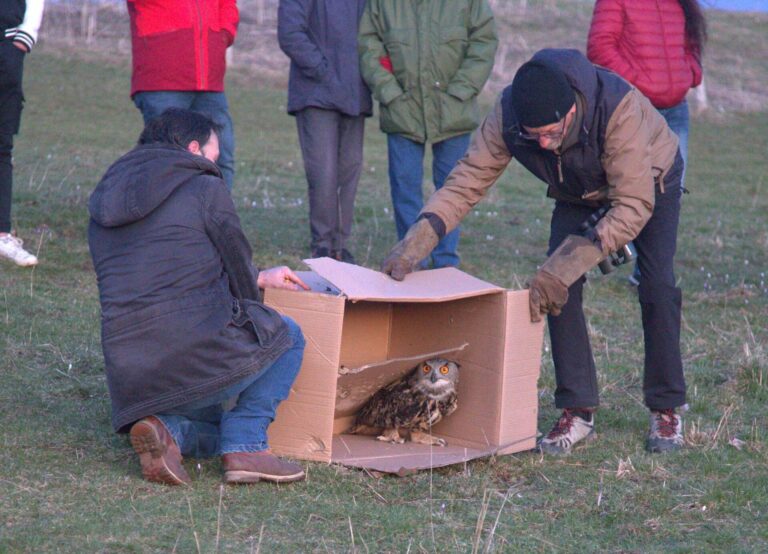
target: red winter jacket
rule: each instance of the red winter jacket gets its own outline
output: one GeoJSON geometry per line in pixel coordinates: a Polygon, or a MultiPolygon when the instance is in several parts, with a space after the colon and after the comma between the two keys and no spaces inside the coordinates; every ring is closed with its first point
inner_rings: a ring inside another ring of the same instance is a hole
{"type": "Polygon", "coordinates": [[[209,91],[220,92],[224,90],[225,57],[226,48],[234,42],[239,18],[236,0],[127,0],[131,26],[133,71],[131,85],[131,96],[140,91],[209,91]]]}
{"type": "Polygon", "coordinates": [[[688,43],[685,33],[685,20],[682,8],[677,0],[597,0],[588,36],[587,55],[590,61],[613,70],[635,86],[648,97],[656,108],[667,108],[680,104],[689,89],[699,85],[702,79],[702,68],[699,61],[700,51],[688,43]]]}

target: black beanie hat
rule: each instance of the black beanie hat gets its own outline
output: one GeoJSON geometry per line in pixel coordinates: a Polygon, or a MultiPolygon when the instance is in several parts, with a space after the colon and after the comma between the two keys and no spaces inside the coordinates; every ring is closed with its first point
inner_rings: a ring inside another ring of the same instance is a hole
{"type": "Polygon", "coordinates": [[[563,72],[551,65],[537,60],[532,60],[522,65],[517,72],[512,82],[511,97],[512,107],[519,123],[527,127],[534,128],[552,124],[562,120],[575,102],[575,95],[563,72]]]}

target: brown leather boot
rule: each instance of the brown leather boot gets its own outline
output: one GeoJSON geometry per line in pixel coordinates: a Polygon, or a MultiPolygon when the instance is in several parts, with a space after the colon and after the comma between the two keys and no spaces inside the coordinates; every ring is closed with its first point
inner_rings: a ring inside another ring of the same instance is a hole
{"type": "Polygon", "coordinates": [[[130,440],[134,449],[139,455],[143,476],[148,481],[170,485],[176,485],[191,484],[191,479],[182,465],[182,458],[179,448],[168,431],[159,419],[154,416],[149,416],[134,424],[130,431],[130,440]]]}
{"type": "Polygon", "coordinates": [[[283,460],[272,454],[270,450],[252,453],[242,452],[223,454],[222,459],[224,472],[224,482],[232,484],[244,483],[255,483],[262,480],[279,483],[284,483],[298,481],[305,479],[305,473],[299,464],[283,460]]]}

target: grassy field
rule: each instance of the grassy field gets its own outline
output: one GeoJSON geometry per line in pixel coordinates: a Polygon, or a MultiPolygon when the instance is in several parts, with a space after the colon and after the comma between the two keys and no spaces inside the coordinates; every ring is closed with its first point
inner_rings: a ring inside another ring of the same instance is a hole
{"type": "MultiPolygon", "coordinates": [[[[15,221],[20,234],[42,262],[31,272],[2,263],[0,395],[0,552],[492,552],[543,551],[678,552],[768,552],[768,284],[768,185],[766,175],[768,112],[706,116],[693,121],[690,160],[681,226],[677,270],[684,297],[683,351],[691,409],[686,418],[687,450],[671,456],[651,456],[642,451],[647,419],[642,403],[642,337],[635,291],[626,285],[626,271],[589,281],[586,303],[602,394],[602,408],[597,415],[599,440],[565,459],[545,459],[532,453],[489,459],[401,478],[378,478],[341,467],[309,463],[307,483],[290,486],[221,487],[219,461],[189,462],[195,486],[172,490],[142,481],[137,459],[125,438],[112,434],[100,346],[97,290],[85,238],[87,196],[111,161],[131,147],[140,130],[140,115],[127,98],[128,64],[70,59],[44,49],[27,59],[25,120],[16,147],[15,221]]],[[[306,190],[293,120],[284,114],[285,92],[260,85],[254,79],[232,75],[229,90],[238,139],[238,175],[234,196],[259,265],[287,264],[300,269],[309,249],[306,190]]],[[[539,184],[514,165],[463,227],[463,270],[498,284],[517,288],[543,259],[551,206],[539,184]]],[[[367,133],[365,170],[360,185],[352,249],[363,266],[376,267],[395,238],[386,175],[385,145],[374,120],[367,133]]],[[[547,431],[557,413],[552,407],[553,374],[547,348],[542,359],[540,430],[547,431]]]]}

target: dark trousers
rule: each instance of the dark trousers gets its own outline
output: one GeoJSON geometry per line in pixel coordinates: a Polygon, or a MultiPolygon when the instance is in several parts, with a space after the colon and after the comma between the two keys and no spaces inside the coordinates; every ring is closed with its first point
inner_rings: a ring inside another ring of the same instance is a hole
{"type": "MultiPolygon", "coordinates": [[[[644,380],[643,387],[645,405],[655,410],[684,406],[686,389],[680,351],[681,291],[676,286],[673,266],[679,218],[683,162],[679,154],[665,180],[663,194],[657,183],[654,210],[651,218],[634,241],[638,255],[638,263],[642,276],[638,290],[645,344],[644,380]]],[[[555,393],[555,404],[559,408],[595,407],[599,404],[596,371],[582,305],[582,289],[587,278],[583,277],[570,287],[568,300],[559,316],[548,318],[557,386],[555,393]]],[[[580,224],[588,218],[594,208],[557,201],[552,215],[549,253],[553,252],[568,234],[577,234],[580,224]]]]}
{"type": "Polygon", "coordinates": [[[365,116],[348,116],[337,111],[309,107],[300,111],[295,115],[309,193],[309,215],[312,250],[323,247],[335,252],[345,248],[350,237],[353,220],[355,196],[362,167],[364,122],[365,116]]]}
{"type": "Polygon", "coordinates": [[[0,232],[6,233],[11,231],[12,173],[12,159],[13,137],[19,130],[20,120],[23,103],[22,80],[24,59],[25,53],[19,49],[9,40],[0,40],[0,232]]]}

